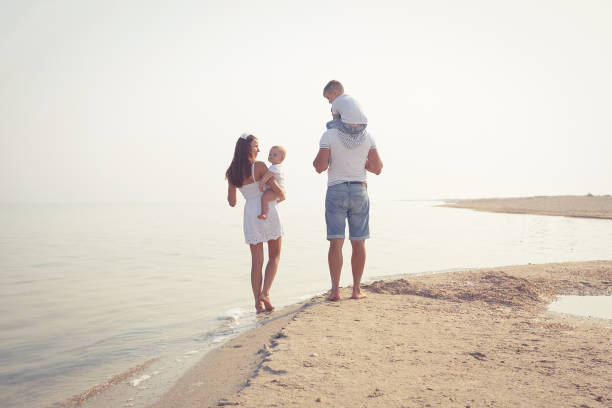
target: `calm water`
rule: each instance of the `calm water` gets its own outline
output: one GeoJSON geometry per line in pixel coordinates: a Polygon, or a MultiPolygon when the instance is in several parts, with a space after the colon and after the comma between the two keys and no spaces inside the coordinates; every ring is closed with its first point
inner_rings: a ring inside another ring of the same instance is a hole
{"type": "MultiPolygon", "coordinates": [[[[203,204],[104,204],[46,205],[0,205],[0,407],[46,406],[80,392],[154,356],[204,347],[254,323],[249,275],[250,255],[242,235],[242,207],[233,209],[220,205],[213,210],[203,204]]],[[[612,221],[603,220],[488,213],[436,207],[437,202],[373,201],[365,280],[400,274],[463,268],[535,263],[612,259],[612,221]]],[[[327,290],[329,283],[322,202],[307,204],[287,203],[280,206],[285,229],[282,259],[271,297],[279,307],[327,290]]],[[[350,285],[350,270],[344,268],[342,285],[350,285]]],[[[347,243],[345,262],[350,260],[347,243]]]]}
{"type": "Polygon", "coordinates": [[[554,312],[570,314],[581,316],[605,319],[612,319],[612,296],[559,296],[556,300],[549,305],[549,310],[554,312]]]}

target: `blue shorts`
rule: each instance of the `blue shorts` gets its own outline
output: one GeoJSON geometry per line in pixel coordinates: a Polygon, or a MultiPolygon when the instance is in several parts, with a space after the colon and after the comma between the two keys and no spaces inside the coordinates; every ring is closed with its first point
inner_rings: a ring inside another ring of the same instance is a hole
{"type": "Polygon", "coordinates": [[[348,219],[349,231],[349,239],[355,241],[363,240],[369,238],[369,200],[366,183],[358,182],[342,182],[328,187],[325,204],[325,216],[327,228],[327,239],[345,238],[346,219],[348,219]]]}
{"type": "Polygon", "coordinates": [[[335,119],[326,123],[327,130],[333,128],[338,129],[345,133],[353,135],[358,135],[362,133],[366,128],[368,124],[348,124],[341,121],[341,119],[335,119]]]}

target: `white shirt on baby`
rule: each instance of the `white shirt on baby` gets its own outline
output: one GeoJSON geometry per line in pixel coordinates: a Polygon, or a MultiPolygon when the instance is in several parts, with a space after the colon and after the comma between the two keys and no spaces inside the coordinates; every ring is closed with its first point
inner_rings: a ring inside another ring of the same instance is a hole
{"type": "Polygon", "coordinates": [[[356,99],[346,94],[342,94],[335,98],[331,107],[332,114],[339,114],[342,122],[352,124],[367,124],[367,119],[356,99]]]}
{"type": "Polygon", "coordinates": [[[367,182],[367,176],[365,168],[366,160],[370,150],[376,149],[375,143],[369,132],[366,132],[366,137],[363,143],[349,149],[343,144],[340,134],[340,130],[333,128],[323,133],[320,142],[320,148],[325,148],[330,149],[330,161],[328,169],[328,186],[350,181],[367,182]]]}
{"type": "Polygon", "coordinates": [[[282,163],[278,164],[272,164],[268,169],[268,171],[272,172],[274,174],[274,178],[280,187],[281,189],[285,190],[285,179],[283,167],[282,163]]]}

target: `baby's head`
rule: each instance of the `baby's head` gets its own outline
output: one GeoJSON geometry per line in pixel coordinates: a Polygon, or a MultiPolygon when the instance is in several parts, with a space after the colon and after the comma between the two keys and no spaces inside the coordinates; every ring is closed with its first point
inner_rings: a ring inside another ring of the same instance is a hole
{"type": "Polygon", "coordinates": [[[286,150],[284,147],[280,146],[276,145],[278,146],[273,146],[270,150],[268,158],[268,161],[272,163],[273,164],[279,164],[283,162],[285,158],[286,154],[286,150]]]}
{"type": "Polygon", "coordinates": [[[336,98],[344,93],[343,85],[337,80],[332,80],[325,86],[323,92],[323,96],[328,99],[330,105],[336,98]]]}

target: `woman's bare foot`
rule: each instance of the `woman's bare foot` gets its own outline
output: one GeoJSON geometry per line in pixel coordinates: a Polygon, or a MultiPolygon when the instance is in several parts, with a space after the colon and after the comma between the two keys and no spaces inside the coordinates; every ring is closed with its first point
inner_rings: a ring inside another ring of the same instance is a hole
{"type": "Polygon", "coordinates": [[[264,303],[265,309],[267,311],[273,311],[275,308],[271,303],[268,297],[263,295],[260,295],[260,301],[264,303]]]}
{"type": "Polygon", "coordinates": [[[258,214],[257,218],[262,219],[267,219],[267,214],[263,213],[259,215],[258,214]]]}
{"type": "Polygon", "coordinates": [[[262,301],[260,300],[258,301],[257,301],[255,305],[256,313],[258,314],[264,312],[265,310],[262,304],[262,301]]]}

